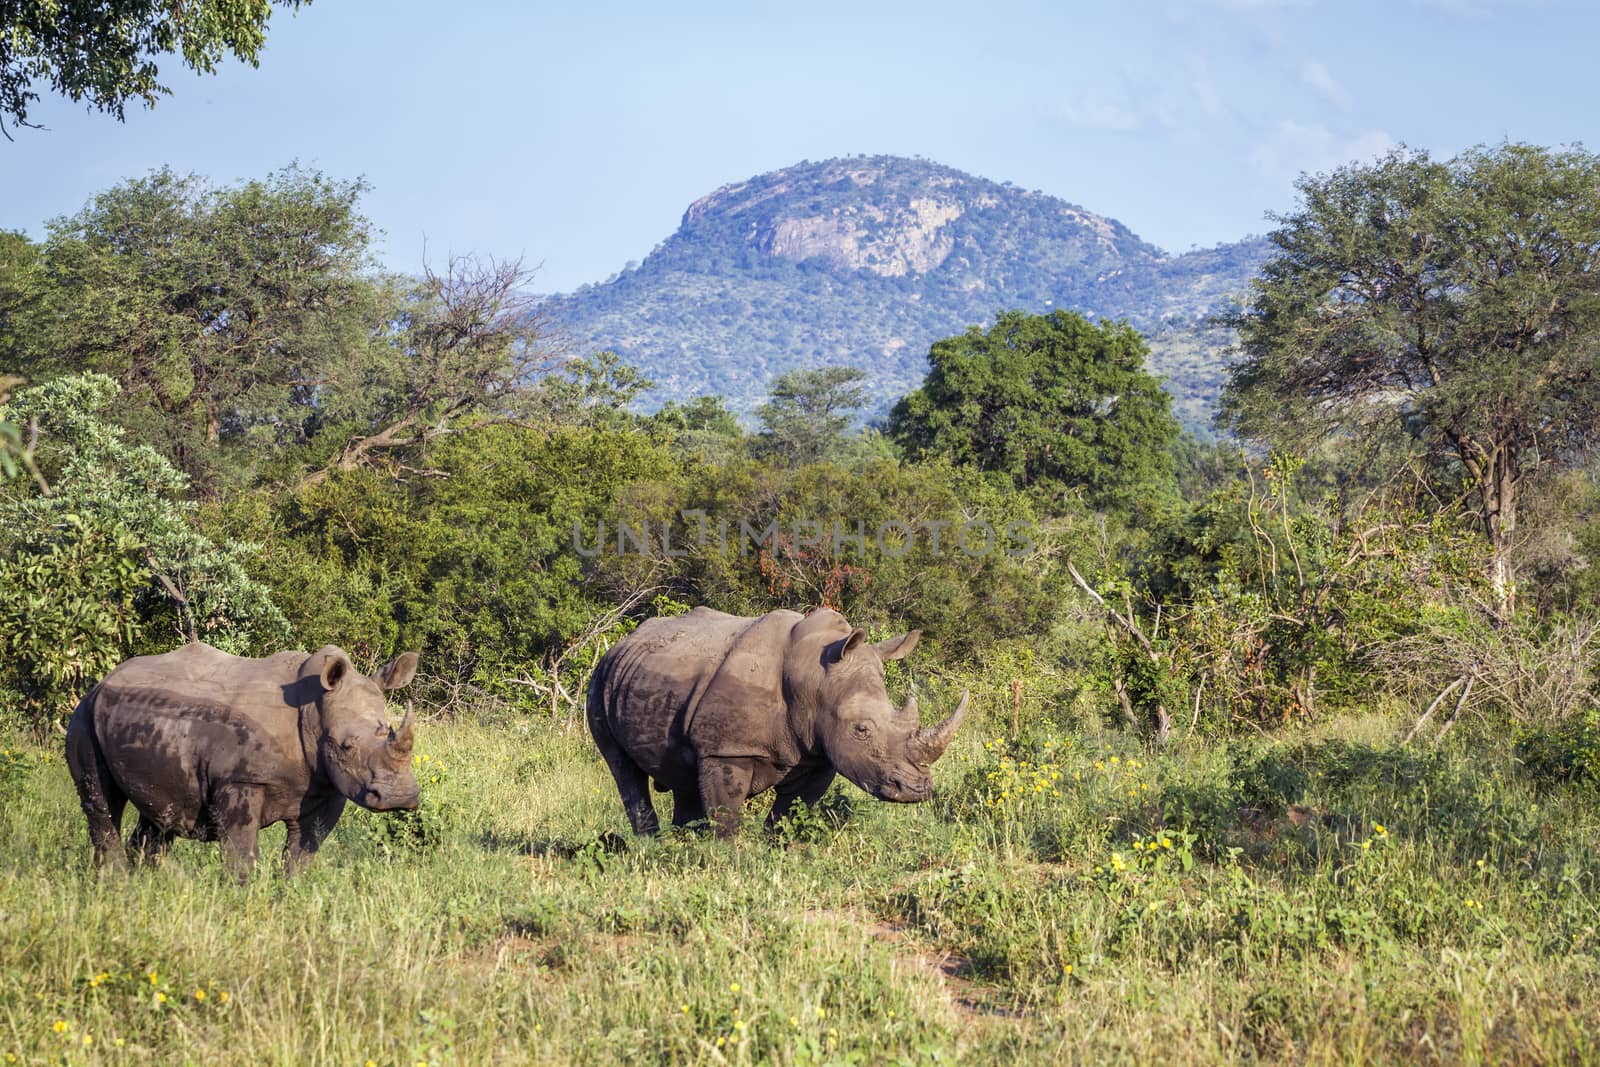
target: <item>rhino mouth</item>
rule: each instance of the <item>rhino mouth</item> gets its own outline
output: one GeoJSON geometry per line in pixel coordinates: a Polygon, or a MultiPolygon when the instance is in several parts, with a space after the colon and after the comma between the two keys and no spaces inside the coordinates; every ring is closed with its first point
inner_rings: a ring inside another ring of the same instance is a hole
{"type": "Polygon", "coordinates": [[[358,801],[363,807],[376,811],[414,811],[420,806],[420,790],[416,787],[407,788],[398,786],[383,787],[374,785],[364,789],[358,801]]]}
{"type": "Polygon", "coordinates": [[[928,801],[933,793],[931,780],[908,782],[899,778],[889,778],[878,783],[872,792],[877,799],[895,803],[918,803],[928,801]]]}

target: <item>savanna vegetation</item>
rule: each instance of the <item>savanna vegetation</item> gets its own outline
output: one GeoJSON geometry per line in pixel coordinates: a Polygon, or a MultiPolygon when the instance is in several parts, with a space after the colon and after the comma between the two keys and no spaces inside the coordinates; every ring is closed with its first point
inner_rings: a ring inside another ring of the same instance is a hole
{"type": "Polygon", "coordinates": [[[933,346],[927,378],[880,426],[852,429],[863,376],[841,368],[782,375],[748,429],[714,396],[634,410],[649,381],[613,354],[563,352],[517,264],[459,259],[412,277],[387,277],[371,261],[359,187],[295,169],[230,188],[164,172],[115,187],[37,240],[0,239],[0,918],[0,1056],[23,1062],[667,1062],[882,1063],[1056,1061],[1585,1062],[1599,1055],[1600,724],[1591,662],[1600,632],[1600,526],[1588,390],[1600,352],[1600,158],[1508,144],[1441,162],[1411,151],[1301,182],[1302,208],[1280,219],[1268,268],[1231,320],[1241,345],[1223,408],[1237,439],[1219,446],[1183,432],[1129,325],[1011,311],[933,346]],[[96,875],[58,737],[74,701],[113,663],[195,638],[241,653],[339,643],[367,670],[401,649],[420,649],[416,814],[349,813],[311,869],[287,882],[271,863],[238,887],[209,846],[183,845],[160,868],[96,875]],[[969,689],[974,717],[937,767],[933,802],[890,807],[844,784],[769,835],[751,818],[731,844],[690,832],[636,842],[582,724],[582,687],[598,654],[644,619],[700,603],[742,614],[830,605],[879,638],[920,626],[924,643],[889,678],[935,713],[969,689]]]}

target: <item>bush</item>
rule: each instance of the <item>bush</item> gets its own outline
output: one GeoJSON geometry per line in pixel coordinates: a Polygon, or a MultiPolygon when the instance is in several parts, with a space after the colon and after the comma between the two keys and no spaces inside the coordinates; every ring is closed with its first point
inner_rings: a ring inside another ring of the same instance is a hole
{"type": "Polygon", "coordinates": [[[1525,730],[1517,740],[1516,755],[1526,773],[1539,785],[1547,788],[1559,783],[1579,783],[1600,787],[1600,713],[1591,708],[1587,715],[1574,717],[1559,725],[1535,727],[1525,730]]]}
{"type": "Polygon", "coordinates": [[[244,565],[252,545],[208,539],[195,528],[195,504],[183,499],[189,480],[149,446],[133,446],[101,414],[119,391],[104,375],[87,374],[57,379],[19,392],[3,416],[37,422],[46,435],[40,461],[55,483],[48,495],[25,484],[0,500],[0,650],[6,654],[0,669],[24,695],[37,726],[60,720],[94,681],[131,652],[167,649],[175,639],[205,640],[239,654],[273,646],[289,629],[266,589],[249,576],[244,565]]]}

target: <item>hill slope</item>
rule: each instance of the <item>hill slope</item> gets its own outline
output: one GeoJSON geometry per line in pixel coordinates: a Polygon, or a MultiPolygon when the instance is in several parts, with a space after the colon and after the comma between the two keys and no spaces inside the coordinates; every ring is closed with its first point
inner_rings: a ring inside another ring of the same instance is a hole
{"type": "Polygon", "coordinates": [[[991,320],[1004,307],[1041,311],[1060,306],[1105,318],[1127,318],[1151,339],[1153,370],[1166,377],[1180,416],[1192,427],[1207,425],[1221,378],[1222,337],[1198,326],[1229,294],[1243,290],[1267,253],[1259,238],[1171,257],[1118,223],[1051,196],[972,176],[927,161],[883,156],[803,163],[721,188],[689,206],[678,229],[639,264],[600,284],[549,299],[545,307],[562,333],[581,350],[614,349],[656,381],[655,402],[707,393],[724,394],[737,411],[753,411],[775,375],[796,366],[853,365],[869,370],[872,405],[879,412],[922,382],[930,342],[991,320]]]}

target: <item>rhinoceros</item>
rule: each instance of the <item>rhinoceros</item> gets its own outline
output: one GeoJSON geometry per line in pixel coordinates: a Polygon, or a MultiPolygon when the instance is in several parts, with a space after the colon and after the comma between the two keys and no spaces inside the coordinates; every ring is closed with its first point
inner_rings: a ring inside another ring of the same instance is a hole
{"type": "Polygon", "coordinates": [[[898,802],[921,802],[931,797],[930,765],[943,753],[965,714],[966,694],[952,715],[936,726],[920,727],[914,696],[897,712],[886,693],[883,664],[910,654],[921,631],[874,644],[833,610],[821,609],[805,615],[781,609],[756,618],[737,617],[701,607],[681,616],[650,619],[608,651],[595,668],[586,695],[589,728],[615,780],[634,833],[650,836],[660,829],[648,785],[674,793],[674,825],[683,826],[711,817],[719,836],[733,835],[745,800],[770,788],[777,791],[767,825],[787,817],[795,802],[816,803],[838,773],[879,799],[898,802]]]}
{"type": "Polygon", "coordinates": [[[420,792],[411,767],[413,727],[410,711],[397,732],[387,721],[385,691],[404,687],[416,673],[417,653],[402,653],[369,678],[356,669],[345,652],[330,644],[311,654],[291,650],[260,659],[236,657],[197,641],[165,654],[133,658],[115,668],[79,702],[67,729],[66,758],[88,820],[91,844],[100,863],[124,864],[120,826],[125,804],[130,800],[140,816],[130,843],[145,859],[158,859],[175,836],[220,842],[229,868],[241,878],[255,865],[259,829],[280,821],[286,824],[285,870],[291,874],[315,853],[338,820],[348,799],[374,810],[415,809],[420,792]]]}

